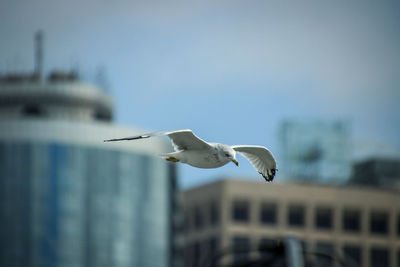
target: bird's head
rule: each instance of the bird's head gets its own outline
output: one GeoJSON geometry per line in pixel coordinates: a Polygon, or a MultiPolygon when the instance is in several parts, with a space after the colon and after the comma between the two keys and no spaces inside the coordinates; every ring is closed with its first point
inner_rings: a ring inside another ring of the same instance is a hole
{"type": "Polygon", "coordinates": [[[237,160],[236,159],[236,151],[230,147],[228,146],[226,146],[222,151],[222,156],[228,160],[229,161],[231,161],[237,165],[235,166],[239,166],[239,164],[237,160]]]}

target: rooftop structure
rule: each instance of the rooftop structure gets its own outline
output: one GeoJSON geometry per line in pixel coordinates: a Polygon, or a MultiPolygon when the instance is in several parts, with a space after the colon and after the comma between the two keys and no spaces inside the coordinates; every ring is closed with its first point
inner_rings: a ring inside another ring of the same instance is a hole
{"type": "Polygon", "coordinates": [[[349,183],[352,184],[365,185],[377,187],[391,188],[395,188],[400,189],[400,159],[396,158],[373,158],[356,163],[353,168],[353,173],[349,183]]]}
{"type": "Polygon", "coordinates": [[[110,122],[113,117],[113,103],[111,97],[99,88],[93,85],[84,83],[79,80],[77,75],[73,72],[51,72],[46,80],[41,80],[37,73],[29,74],[9,74],[0,76],[0,119],[13,119],[25,117],[41,117],[49,119],[65,119],[77,121],[101,121],[110,122]]]}

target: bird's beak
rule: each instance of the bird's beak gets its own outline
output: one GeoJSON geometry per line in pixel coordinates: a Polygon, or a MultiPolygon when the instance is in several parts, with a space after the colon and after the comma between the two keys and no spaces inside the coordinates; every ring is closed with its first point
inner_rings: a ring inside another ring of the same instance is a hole
{"type": "Polygon", "coordinates": [[[236,159],[232,159],[232,163],[233,162],[237,165],[235,166],[239,166],[239,164],[237,160],[236,159]]]}

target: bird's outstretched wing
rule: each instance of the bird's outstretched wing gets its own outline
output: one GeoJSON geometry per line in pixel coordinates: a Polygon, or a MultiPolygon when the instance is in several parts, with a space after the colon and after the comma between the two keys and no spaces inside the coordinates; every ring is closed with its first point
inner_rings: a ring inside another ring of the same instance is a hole
{"type": "Polygon", "coordinates": [[[273,180],[277,169],[276,162],[272,154],[266,147],[260,146],[236,145],[231,148],[246,157],[254,167],[265,179],[265,180],[269,182],[273,180]]]}
{"type": "Polygon", "coordinates": [[[171,140],[176,151],[189,149],[192,150],[199,150],[204,149],[210,147],[208,143],[199,138],[189,129],[178,130],[168,131],[149,133],[141,135],[116,139],[112,139],[104,140],[104,142],[120,141],[127,140],[134,140],[148,138],[156,136],[168,136],[171,140]]]}

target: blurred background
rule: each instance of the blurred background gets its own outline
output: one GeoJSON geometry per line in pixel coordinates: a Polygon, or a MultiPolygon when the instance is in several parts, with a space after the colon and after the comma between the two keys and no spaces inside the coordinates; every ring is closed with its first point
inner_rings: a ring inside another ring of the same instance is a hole
{"type": "Polygon", "coordinates": [[[400,266],[400,17],[400,3],[396,1],[337,1],[333,2],[309,1],[166,1],[98,1],[2,0],[0,7],[0,266],[210,266],[214,265],[263,266],[323,266],[339,264],[339,258],[348,266],[400,266]],[[102,144],[104,139],[189,127],[205,141],[233,144],[263,145],[269,148],[277,159],[279,171],[273,183],[266,184],[247,160],[239,156],[240,168],[231,164],[218,169],[203,170],[162,161],[155,155],[172,150],[167,139],[102,144]],[[296,248],[338,256],[322,259],[291,251],[296,248]],[[225,250],[227,255],[215,256],[225,250]],[[272,255],[279,255],[277,263],[272,255]]]}

